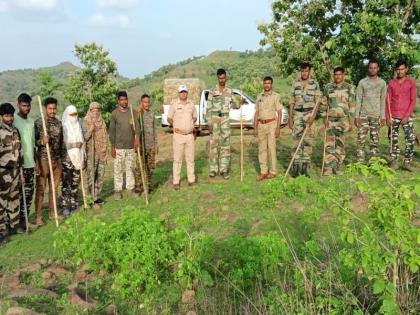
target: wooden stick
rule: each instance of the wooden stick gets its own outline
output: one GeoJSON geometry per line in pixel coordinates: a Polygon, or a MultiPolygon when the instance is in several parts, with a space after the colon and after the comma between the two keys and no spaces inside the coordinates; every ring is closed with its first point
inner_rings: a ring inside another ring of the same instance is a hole
{"type": "MultiPolygon", "coordinates": [[[[302,144],[307,132],[308,131],[310,126],[308,125],[310,124],[306,123],[306,126],[301,138],[299,142],[296,150],[290,162],[283,179],[284,180],[282,182],[283,184],[287,177],[291,167],[302,144]]],[[[318,105],[316,105],[312,111],[310,117],[314,116],[313,115],[317,110],[318,105]]]]}
{"type": "Polygon", "coordinates": [[[94,129],[91,136],[92,142],[91,140],[92,146],[92,167],[92,175],[91,173],[92,179],[92,184],[91,188],[92,196],[92,202],[94,203],[96,199],[95,196],[95,158],[95,151],[94,153],[95,147],[95,137],[94,139],[95,134],[94,129]]]}
{"type": "Polygon", "coordinates": [[[80,169],[81,185],[82,194],[85,211],[88,208],[86,196],[84,183],[84,179],[83,164],[84,164],[82,160],[82,165],[80,169]]]}
{"type": "Polygon", "coordinates": [[[243,164],[244,160],[244,152],[243,146],[244,142],[243,139],[243,126],[242,109],[243,103],[242,105],[243,99],[242,94],[241,92],[240,117],[240,178],[241,182],[243,182],[244,174],[243,164]]]}
{"type": "MultiPolygon", "coordinates": [[[[59,226],[58,221],[56,198],[55,185],[53,173],[52,163],[50,150],[49,143],[46,143],[47,158],[48,160],[50,175],[51,191],[53,198],[53,208],[55,219],[56,227],[58,227],[59,226]]],[[[43,136],[48,136],[45,119],[43,112],[41,98],[38,94],[37,99],[38,97],[39,109],[40,113],[43,127],[43,136]]]]}
{"type": "MultiPolygon", "coordinates": [[[[148,188],[145,179],[144,174],[143,163],[139,148],[136,149],[140,168],[141,178],[143,184],[143,188],[145,192],[145,200],[147,206],[149,204],[148,197],[148,188]]],[[[132,107],[130,104],[130,109],[133,127],[134,132],[135,134],[135,123],[133,111],[132,107]]]]}
{"type": "Polygon", "coordinates": [[[389,128],[390,128],[390,150],[391,158],[392,160],[393,144],[393,136],[392,138],[393,130],[393,123],[391,111],[391,107],[390,103],[389,94],[387,93],[387,104],[389,115],[390,126],[391,125],[389,128]]]}
{"type": "Polygon", "coordinates": [[[24,176],[23,172],[23,168],[21,166],[20,171],[21,180],[22,190],[22,194],[24,209],[25,221],[26,229],[26,234],[28,234],[29,229],[29,225],[27,208],[27,204],[25,192],[25,183],[23,182],[24,176]]]}
{"type": "MultiPolygon", "coordinates": [[[[140,144],[143,138],[144,142],[142,145],[142,149],[143,155],[141,159],[139,160],[142,165],[143,163],[143,157],[145,160],[145,146],[144,131],[143,127],[142,108],[140,112],[139,112],[140,130],[141,128],[140,142],[140,144]]],[[[143,182],[145,192],[146,202],[148,205],[148,183],[146,179],[144,179],[143,182]]],[[[147,169],[146,164],[144,168],[146,173],[147,171],[147,169]]],[[[147,176],[145,175],[147,174],[143,173],[143,176],[147,176]]],[[[156,162],[156,157],[155,159],[155,164],[156,162]]]]}
{"type": "MultiPolygon", "coordinates": [[[[325,163],[326,145],[327,130],[327,126],[324,125],[324,138],[323,155],[323,159],[322,163],[321,176],[323,176],[325,163]]],[[[328,105],[327,109],[326,120],[328,125],[329,110],[329,107],[328,105]]]]}

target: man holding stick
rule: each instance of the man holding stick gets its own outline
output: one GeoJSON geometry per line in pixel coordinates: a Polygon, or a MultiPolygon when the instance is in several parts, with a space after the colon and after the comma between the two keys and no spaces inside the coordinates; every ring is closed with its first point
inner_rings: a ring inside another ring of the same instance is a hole
{"type": "Polygon", "coordinates": [[[282,105],[280,101],[280,95],[272,91],[273,78],[269,77],[264,77],[263,84],[264,91],[257,97],[256,106],[256,111],[254,119],[254,136],[258,138],[259,144],[259,152],[260,174],[257,178],[257,181],[261,181],[265,179],[272,179],[276,177],[277,173],[276,139],[280,136],[280,128],[282,117],[282,105]],[[268,168],[268,156],[270,160],[270,171],[268,168]]]}
{"type": "MultiPolygon", "coordinates": [[[[157,133],[155,123],[155,116],[151,108],[151,103],[150,96],[146,94],[142,95],[139,107],[137,108],[138,118],[140,120],[141,136],[141,150],[143,157],[145,166],[145,170],[147,178],[147,186],[149,195],[152,191],[152,181],[153,171],[155,167],[155,155],[159,153],[157,138],[157,133]]],[[[144,190],[143,184],[141,178],[140,170],[137,170],[136,182],[137,190],[141,195],[144,190]]]]}
{"type": "Polygon", "coordinates": [[[327,134],[325,146],[325,162],[324,175],[330,175],[334,174],[338,175],[342,174],[343,163],[345,158],[345,148],[344,133],[352,131],[352,119],[354,118],[355,102],[355,96],[354,87],[350,84],[344,81],[345,77],[345,73],[343,67],[336,67],[334,70],[334,83],[326,84],[325,93],[327,100],[327,109],[321,111],[323,112],[328,111],[328,118],[324,117],[324,124],[327,130],[327,134]]]}
{"type": "Polygon", "coordinates": [[[314,135],[311,127],[316,117],[320,100],[321,94],[318,83],[314,79],[310,78],[312,66],[309,63],[305,62],[300,65],[300,79],[293,83],[291,91],[289,121],[289,128],[293,130],[294,145],[293,152],[296,152],[292,167],[292,171],[291,176],[294,177],[301,175],[309,176],[309,168],[311,161],[313,141],[314,135]],[[298,145],[302,137],[307,126],[308,128],[307,132],[299,149],[298,145]]]}
{"type": "Polygon", "coordinates": [[[26,225],[26,219],[29,214],[30,207],[31,207],[34,190],[35,158],[35,131],[34,120],[29,115],[31,108],[32,97],[25,93],[21,93],[18,98],[18,113],[15,115],[13,124],[19,131],[21,141],[23,160],[23,165],[22,170],[25,186],[22,186],[20,200],[20,223],[16,232],[20,234],[25,232],[28,228],[26,225]]]}
{"type": "Polygon", "coordinates": [[[61,163],[63,152],[63,131],[61,122],[56,117],[58,101],[50,96],[44,100],[45,112],[46,135],[44,132],[42,118],[38,118],[35,122],[35,141],[37,149],[36,158],[36,190],[35,199],[36,225],[41,226],[44,224],[42,214],[42,209],[44,197],[44,194],[46,190],[47,180],[49,187],[49,219],[51,220],[55,219],[53,193],[52,184],[54,187],[56,192],[61,180],[61,174],[62,168],[61,163]],[[52,172],[54,183],[51,180],[47,149],[47,143],[49,146],[51,161],[52,172]]]}
{"type": "Polygon", "coordinates": [[[20,175],[20,169],[22,165],[21,144],[18,130],[13,126],[14,114],[15,108],[9,103],[0,104],[0,114],[1,118],[0,125],[0,246],[4,244],[7,240],[6,238],[9,233],[14,234],[19,226],[19,204],[20,184],[24,180],[20,175]]]}
{"type": "Polygon", "coordinates": [[[110,141],[112,146],[111,153],[112,157],[115,159],[114,166],[114,199],[119,200],[123,199],[122,188],[123,190],[123,166],[125,163],[126,183],[126,188],[128,192],[127,197],[138,197],[138,195],[135,191],[135,175],[134,175],[136,156],[136,151],[140,145],[139,133],[140,131],[139,125],[137,120],[133,121],[128,104],[128,99],[127,92],[121,91],[117,93],[118,108],[112,112],[109,130],[110,141]]]}
{"type": "Polygon", "coordinates": [[[231,159],[230,148],[230,138],[231,132],[229,114],[231,108],[240,108],[242,102],[235,99],[232,89],[226,86],[226,83],[228,79],[225,69],[218,69],[217,72],[218,85],[209,92],[206,115],[208,122],[208,126],[210,134],[210,147],[209,151],[210,167],[210,172],[209,177],[213,178],[219,173],[225,180],[229,180],[230,157],[231,159]]]}

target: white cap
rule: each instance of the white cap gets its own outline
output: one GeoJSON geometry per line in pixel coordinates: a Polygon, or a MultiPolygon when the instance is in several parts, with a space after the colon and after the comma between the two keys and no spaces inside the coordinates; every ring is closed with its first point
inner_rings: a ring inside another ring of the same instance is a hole
{"type": "Polygon", "coordinates": [[[188,92],[188,89],[186,85],[180,85],[178,89],[178,91],[179,93],[184,92],[188,92]]]}

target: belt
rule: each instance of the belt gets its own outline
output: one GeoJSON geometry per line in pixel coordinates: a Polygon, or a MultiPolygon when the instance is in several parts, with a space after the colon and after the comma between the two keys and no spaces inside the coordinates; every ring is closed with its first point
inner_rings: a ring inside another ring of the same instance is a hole
{"type": "Polygon", "coordinates": [[[275,118],[272,118],[268,119],[264,119],[266,120],[260,119],[258,120],[260,123],[265,124],[272,122],[276,120],[275,118]]]}
{"type": "Polygon", "coordinates": [[[294,110],[298,112],[308,112],[313,110],[313,108],[295,108],[294,110]]]}
{"type": "Polygon", "coordinates": [[[193,134],[193,131],[187,132],[183,131],[179,129],[175,128],[174,131],[175,133],[183,135],[188,135],[193,134]]]}
{"type": "Polygon", "coordinates": [[[212,112],[212,116],[213,115],[220,117],[227,116],[230,114],[228,113],[222,113],[218,111],[216,112],[212,112]]]}

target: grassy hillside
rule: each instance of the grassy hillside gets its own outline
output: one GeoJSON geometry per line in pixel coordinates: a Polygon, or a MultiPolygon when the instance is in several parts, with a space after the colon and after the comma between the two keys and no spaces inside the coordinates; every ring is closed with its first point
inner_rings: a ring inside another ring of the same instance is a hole
{"type": "MultiPolygon", "coordinates": [[[[65,85],[73,72],[78,69],[76,66],[68,62],[64,62],[55,66],[35,69],[26,69],[0,72],[0,102],[10,102],[15,103],[17,98],[20,93],[25,92],[31,95],[37,94],[39,87],[39,77],[40,73],[45,72],[49,73],[55,81],[61,85],[65,85]]],[[[58,90],[57,97],[62,97],[62,93],[58,90]]]]}
{"type": "Polygon", "coordinates": [[[274,89],[286,95],[291,79],[284,79],[281,73],[278,72],[276,65],[276,59],[273,52],[265,50],[260,50],[255,52],[249,51],[245,52],[231,51],[216,51],[206,56],[194,57],[172,65],[168,65],[164,66],[144,77],[128,81],[124,84],[130,93],[131,99],[138,99],[142,93],[151,93],[157,103],[161,103],[161,92],[164,79],[171,78],[198,78],[204,81],[207,87],[215,86],[216,82],[216,77],[215,73],[218,68],[225,68],[228,72],[230,79],[229,85],[234,87],[241,88],[254,98],[261,89],[260,85],[263,77],[269,75],[274,78],[274,89]]]}

